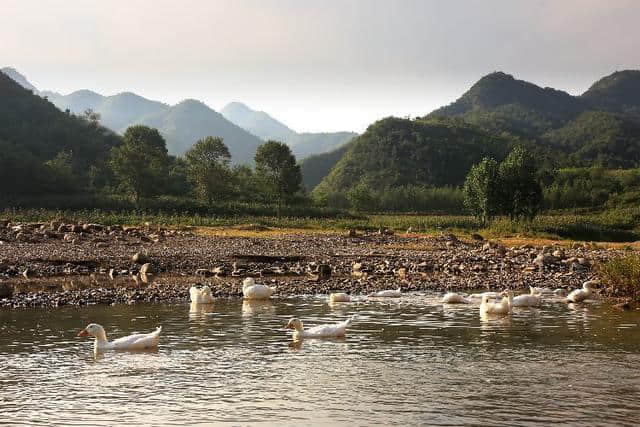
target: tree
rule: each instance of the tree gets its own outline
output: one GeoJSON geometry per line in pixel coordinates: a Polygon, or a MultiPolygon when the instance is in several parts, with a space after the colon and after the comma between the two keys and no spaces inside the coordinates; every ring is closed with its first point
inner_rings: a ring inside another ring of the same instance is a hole
{"type": "Polygon", "coordinates": [[[464,203],[466,208],[485,225],[499,212],[500,206],[500,202],[498,164],[493,158],[484,158],[480,163],[473,165],[469,173],[466,178],[463,188],[464,203]]]}
{"type": "Polygon", "coordinates": [[[542,190],[537,178],[537,171],[536,162],[533,156],[523,146],[516,146],[511,152],[500,164],[498,172],[500,184],[501,202],[503,212],[508,215],[512,220],[521,217],[532,220],[539,211],[542,201],[542,190]]]}
{"type": "Polygon", "coordinates": [[[292,199],[294,195],[301,190],[302,179],[300,167],[296,163],[296,159],[287,145],[277,141],[270,140],[258,147],[255,157],[256,169],[256,174],[262,185],[266,194],[276,201],[279,205],[292,199]]]}
{"type": "Polygon", "coordinates": [[[190,181],[194,183],[196,191],[200,199],[205,202],[211,203],[216,199],[221,199],[229,197],[230,189],[230,171],[229,164],[231,157],[228,148],[223,142],[222,138],[208,136],[210,137],[198,140],[185,154],[185,160],[187,164],[187,174],[190,181]]]}
{"type": "Polygon", "coordinates": [[[168,166],[169,160],[165,140],[156,129],[140,125],[128,127],[124,135],[124,142],[121,146],[112,148],[110,163],[114,173],[123,185],[129,189],[137,200],[144,197],[151,197],[160,193],[164,186],[168,175],[168,166]]]}
{"type": "Polygon", "coordinates": [[[60,193],[68,193],[76,191],[80,186],[74,170],[73,155],[70,151],[61,151],[52,159],[44,163],[44,166],[49,170],[49,178],[47,184],[49,191],[60,193]]]}

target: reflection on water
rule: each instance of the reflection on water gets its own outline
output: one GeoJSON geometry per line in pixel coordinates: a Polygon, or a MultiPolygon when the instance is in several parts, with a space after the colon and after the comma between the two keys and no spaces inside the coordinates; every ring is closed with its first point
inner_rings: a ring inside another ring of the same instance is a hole
{"type": "Polygon", "coordinates": [[[548,300],[536,309],[516,309],[512,315],[480,319],[478,305],[440,305],[436,294],[408,294],[397,300],[364,300],[329,306],[326,297],[286,298],[262,301],[219,300],[209,305],[151,305],[0,311],[0,422],[14,424],[55,423],[100,425],[229,422],[242,425],[260,422],[299,424],[304,421],[316,424],[427,424],[526,425],[558,422],[575,425],[600,424],[634,425],[640,411],[640,314],[615,311],[597,302],[567,306],[558,300],[548,300]],[[94,358],[91,341],[74,338],[77,330],[92,322],[103,324],[111,339],[164,326],[159,351],[152,353],[106,353],[94,358]],[[308,326],[341,321],[356,313],[356,319],[344,339],[306,340],[295,344],[283,326],[294,314],[308,326]]]}

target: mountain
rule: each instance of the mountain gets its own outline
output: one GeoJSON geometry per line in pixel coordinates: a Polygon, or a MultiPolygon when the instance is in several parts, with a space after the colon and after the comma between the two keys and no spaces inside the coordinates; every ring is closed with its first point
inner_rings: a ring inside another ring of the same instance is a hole
{"type": "Polygon", "coordinates": [[[178,104],[168,108],[168,110],[141,118],[136,124],[142,124],[157,128],[166,139],[170,154],[180,155],[187,151],[196,140],[212,135],[222,137],[232,156],[232,162],[237,164],[242,163],[248,164],[252,163],[257,147],[262,144],[261,140],[227,120],[219,113],[197,100],[185,100],[178,104]]]}
{"type": "Polygon", "coordinates": [[[342,145],[358,134],[350,132],[316,133],[298,133],[272,117],[263,111],[256,111],[239,102],[231,102],[221,110],[221,114],[230,121],[264,140],[277,140],[288,144],[299,161],[311,155],[330,151],[342,145]]]}
{"type": "Polygon", "coordinates": [[[130,125],[144,124],[158,128],[166,140],[169,153],[178,156],[184,154],[197,139],[209,136],[218,136],[223,138],[232,155],[232,164],[242,163],[251,164],[257,147],[262,143],[260,139],[232,123],[199,101],[188,100],[174,106],[147,99],[131,92],[125,92],[110,96],[105,96],[89,90],[81,90],[65,95],[50,91],[39,92],[25,77],[12,68],[7,68],[9,77],[27,89],[44,97],[61,110],[81,116],[88,108],[100,114],[100,124],[122,135],[130,125]]]}
{"type": "Polygon", "coordinates": [[[39,94],[37,88],[28,81],[24,75],[20,73],[15,69],[11,67],[3,67],[0,71],[26,89],[31,91],[35,94],[39,94]]]}
{"type": "Polygon", "coordinates": [[[548,132],[542,136],[542,143],[548,144],[550,151],[554,153],[560,165],[574,167],[587,167],[596,165],[606,168],[637,168],[640,164],[640,124],[621,115],[602,111],[587,111],[562,127],[548,132]]]}
{"type": "Polygon", "coordinates": [[[584,93],[579,97],[592,108],[607,111],[627,114],[633,116],[637,120],[640,116],[640,70],[626,70],[622,71],[618,71],[597,81],[584,93]]]}
{"type": "Polygon", "coordinates": [[[285,142],[296,136],[296,132],[292,130],[282,123],[273,118],[263,111],[256,111],[251,109],[243,103],[237,102],[231,102],[221,109],[220,112],[226,119],[264,140],[275,140],[285,142]]]}
{"type": "Polygon", "coordinates": [[[329,173],[336,164],[353,145],[353,141],[346,143],[334,150],[319,154],[312,155],[304,159],[300,164],[304,187],[309,191],[312,191],[329,173]]]}
{"type": "Polygon", "coordinates": [[[72,191],[73,184],[69,181],[88,183],[105,176],[106,160],[112,147],[121,143],[121,138],[109,130],[97,124],[69,114],[62,112],[49,102],[33,93],[32,89],[25,89],[5,73],[0,73],[0,195],[19,195],[41,193],[56,193],[72,191]]]}
{"type": "Polygon", "coordinates": [[[511,140],[495,136],[477,127],[457,120],[443,119],[425,119],[413,120],[390,117],[379,121],[370,126],[365,133],[354,140],[351,145],[329,174],[313,191],[318,194],[345,191],[359,184],[363,184],[374,190],[407,185],[418,185],[439,187],[458,185],[462,184],[471,166],[487,155],[500,159],[505,156],[511,145],[511,140]]]}

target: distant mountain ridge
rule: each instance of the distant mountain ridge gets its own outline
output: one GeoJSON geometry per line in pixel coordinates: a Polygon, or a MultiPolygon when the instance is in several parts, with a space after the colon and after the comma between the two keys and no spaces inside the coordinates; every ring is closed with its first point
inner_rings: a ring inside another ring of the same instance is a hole
{"type": "Polygon", "coordinates": [[[240,102],[231,102],[221,110],[221,114],[230,121],[264,140],[278,140],[289,145],[297,159],[301,160],[311,155],[329,152],[341,146],[358,135],[352,132],[299,133],[262,111],[257,111],[240,102]]]}
{"type": "Polygon", "coordinates": [[[165,138],[169,154],[182,155],[199,139],[208,136],[218,136],[223,138],[231,153],[233,164],[251,164],[257,148],[262,142],[259,138],[225,119],[222,115],[200,102],[188,100],[173,106],[147,99],[131,92],[125,92],[110,96],[105,96],[89,90],[81,90],[65,95],[50,91],[40,91],[21,74],[12,68],[7,68],[11,78],[23,87],[47,99],[62,111],[68,110],[74,114],[81,114],[89,108],[101,115],[101,125],[121,134],[131,125],[142,124],[156,127],[165,138]]]}

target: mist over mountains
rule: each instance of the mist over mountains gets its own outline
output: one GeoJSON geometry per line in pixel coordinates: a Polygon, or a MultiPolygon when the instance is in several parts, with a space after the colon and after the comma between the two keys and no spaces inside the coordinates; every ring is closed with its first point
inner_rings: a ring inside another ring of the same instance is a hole
{"type": "Polygon", "coordinates": [[[168,105],[164,103],[147,99],[131,92],[124,92],[110,96],[105,96],[87,89],[79,90],[66,95],[51,91],[40,91],[14,68],[6,67],[1,70],[23,87],[36,94],[46,98],[62,111],[68,110],[74,114],[82,114],[85,110],[90,109],[100,114],[102,125],[121,134],[131,125],[142,124],[157,128],[166,140],[169,153],[175,155],[183,155],[196,140],[210,135],[222,137],[232,156],[232,162],[236,164],[251,164],[257,148],[262,142],[271,139],[279,140],[288,144],[299,160],[312,154],[325,152],[339,146],[358,134],[349,132],[329,133],[307,133],[299,134],[262,112],[256,112],[239,103],[227,104],[222,115],[198,100],[185,100],[175,105],[168,105]]]}

